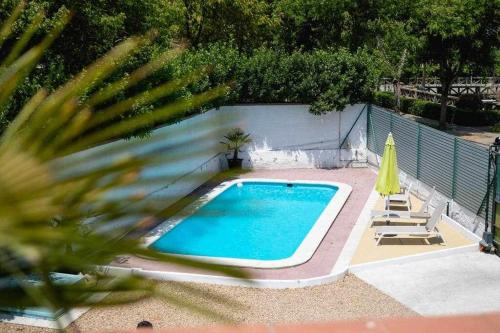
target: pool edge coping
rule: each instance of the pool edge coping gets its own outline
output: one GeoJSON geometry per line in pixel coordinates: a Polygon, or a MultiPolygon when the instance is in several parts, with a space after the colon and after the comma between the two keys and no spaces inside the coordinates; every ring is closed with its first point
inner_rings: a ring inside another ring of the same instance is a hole
{"type": "Polygon", "coordinates": [[[337,187],[337,191],[329,201],[315,222],[293,254],[287,258],[271,260],[245,259],[189,255],[169,254],[174,256],[218,265],[265,269],[283,268],[297,266],[310,260],[314,254],[344,206],[352,192],[352,187],[345,183],[330,181],[293,180],[283,179],[250,178],[241,178],[223,182],[215,187],[212,191],[202,196],[184,208],[179,212],[161,223],[150,231],[147,235],[142,238],[142,242],[143,246],[148,247],[177,225],[214,199],[235,184],[248,182],[298,184],[332,186],[337,187]]]}
{"type": "MultiPolygon", "coordinates": [[[[145,270],[140,268],[127,268],[112,266],[106,266],[106,269],[112,274],[122,275],[135,274],[159,280],[170,281],[177,281],[247,287],[276,289],[299,288],[324,284],[336,281],[349,273],[354,273],[364,270],[382,266],[423,260],[442,257],[455,254],[478,251],[478,244],[473,244],[456,247],[448,249],[438,250],[369,262],[353,265],[350,264],[359,244],[366,227],[371,220],[371,211],[375,204],[379,194],[373,189],[370,194],[347,239],[337,260],[329,274],[316,277],[301,279],[252,279],[244,280],[235,278],[205,274],[145,270]]],[[[478,241],[480,238],[449,217],[443,214],[444,222],[446,223],[472,241],[478,241]]]]}
{"type": "Polygon", "coordinates": [[[113,266],[104,266],[108,273],[119,276],[134,274],[159,280],[168,281],[176,281],[233,286],[276,289],[299,288],[319,285],[333,282],[342,278],[348,273],[350,262],[360,240],[364,230],[364,226],[369,222],[370,213],[378,197],[376,192],[372,191],[364,205],[338,257],[329,274],[315,277],[299,279],[247,279],[247,280],[229,277],[206,274],[175,272],[171,272],[147,270],[139,268],[128,268],[113,266]]]}

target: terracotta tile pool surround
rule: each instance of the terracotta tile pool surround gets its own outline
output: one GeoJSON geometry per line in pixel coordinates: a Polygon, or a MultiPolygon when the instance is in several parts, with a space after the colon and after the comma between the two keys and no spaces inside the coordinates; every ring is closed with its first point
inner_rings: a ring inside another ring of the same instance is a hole
{"type": "MultiPolygon", "coordinates": [[[[253,170],[238,177],[241,178],[256,178],[325,181],[329,181],[345,183],[353,188],[350,196],[310,260],[300,265],[292,267],[270,269],[248,268],[242,268],[252,279],[275,280],[294,280],[314,278],[328,275],[334,266],[375,184],[376,174],[370,168],[347,168],[330,170],[318,169],[257,170],[253,170]]],[[[114,262],[109,265],[124,268],[139,268],[145,271],[153,271],[198,274],[218,275],[214,273],[170,264],[165,264],[134,257],[128,257],[118,262],[114,262]]],[[[199,197],[220,183],[209,182],[194,191],[194,195],[199,197]]]]}

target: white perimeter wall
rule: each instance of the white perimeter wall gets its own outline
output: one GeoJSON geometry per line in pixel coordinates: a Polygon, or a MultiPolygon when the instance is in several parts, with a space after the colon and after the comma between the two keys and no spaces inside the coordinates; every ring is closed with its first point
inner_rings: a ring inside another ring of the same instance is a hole
{"type": "Polygon", "coordinates": [[[229,106],[221,108],[218,112],[223,121],[229,120],[233,127],[240,127],[251,134],[253,141],[245,150],[241,157],[245,158],[244,166],[259,169],[306,168],[331,168],[348,166],[353,160],[366,162],[366,114],[365,105],[358,104],[346,107],[343,112],[332,112],[319,116],[309,113],[309,105],[255,105],[229,106]],[[350,129],[352,131],[341,149],[338,148],[350,129]],[[355,120],[363,112],[354,126],[355,120]]]}
{"type": "MultiPolygon", "coordinates": [[[[154,159],[155,164],[142,171],[141,178],[144,182],[137,186],[122,189],[111,196],[116,199],[142,192],[149,197],[148,204],[157,203],[160,208],[165,208],[191,192],[219,172],[227,168],[225,147],[219,143],[227,132],[232,128],[238,126],[251,135],[253,142],[245,148],[241,156],[244,160],[244,167],[272,169],[299,168],[330,168],[352,166],[365,166],[368,158],[373,165],[377,165],[377,157],[366,149],[367,121],[365,105],[359,104],[346,107],[342,112],[332,112],[319,116],[309,113],[307,105],[283,105],[249,105],[227,106],[192,117],[178,123],[156,129],[147,139],[120,140],[85,151],[66,159],[85,159],[84,169],[101,164],[108,164],[128,155],[147,156],[154,159]],[[352,127],[342,150],[338,147],[352,127]]],[[[483,221],[453,202],[450,208],[453,217],[468,229],[480,234],[483,221]]],[[[417,185],[415,189],[419,194],[425,196],[430,188],[424,184],[413,180],[417,185]]],[[[131,223],[136,218],[132,217],[125,224],[131,223]]]]}
{"type": "Polygon", "coordinates": [[[155,164],[142,171],[141,178],[144,182],[137,186],[126,188],[113,193],[112,197],[116,199],[140,192],[150,197],[149,202],[158,202],[162,207],[166,207],[191,192],[217,173],[226,168],[225,146],[220,143],[224,135],[232,128],[238,126],[251,135],[253,142],[245,148],[241,156],[244,160],[244,167],[261,168],[329,168],[349,166],[355,163],[364,165],[366,161],[366,111],[364,103],[347,107],[343,112],[332,112],[319,116],[309,113],[307,105],[260,105],[226,106],[187,119],[181,122],[157,129],[146,139],[120,140],[79,153],[66,160],[85,159],[85,169],[98,165],[111,163],[127,155],[138,156],[147,156],[154,159],[155,164]],[[351,128],[351,132],[342,149],[338,147],[351,128]]]}

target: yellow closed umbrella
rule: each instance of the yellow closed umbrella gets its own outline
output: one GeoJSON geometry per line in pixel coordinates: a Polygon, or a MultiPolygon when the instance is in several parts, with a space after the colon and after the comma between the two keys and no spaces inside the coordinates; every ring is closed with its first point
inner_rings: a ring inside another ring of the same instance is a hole
{"type": "Polygon", "coordinates": [[[388,196],[392,194],[400,193],[399,172],[397,162],[397,156],[396,151],[395,142],[393,138],[392,133],[389,133],[385,145],[384,152],[382,158],[381,165],[379,170],[375,188],[377,192],[384,196],[388,196]]]}

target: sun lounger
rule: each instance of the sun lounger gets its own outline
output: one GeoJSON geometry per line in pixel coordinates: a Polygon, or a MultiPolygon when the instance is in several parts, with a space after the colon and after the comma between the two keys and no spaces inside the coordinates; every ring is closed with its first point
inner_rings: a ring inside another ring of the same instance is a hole
{"type": "MultiPolygon", "coordinates": [[[[422,236],[427,239],[433,237],[440,237],[444,245],[445,244],[445,240],[439,231],[436,227],[446,207],[447,202],[442,202],[434,211],[430,217],[425,225],[421,226],[383,226],[375,228],[375,237],[377,240],[376,245],[379,245],[380,241],[384,238],[388,237],[389,235],[398,237],[411,236],[422,236]]],[[[412,218],[408,219],[412,221],[412,218]]]]}
{"type": "Polygon", "coordinates": [[[386,210],[378,211],[380,210],[372,210],[371,215],[372,219],[379,217],[405,218],[424,218],[426,219],[430,217],[430,215],[428,212],[429,205],[435,194],[435,188],[434,186],[428,195],[419,210],[415,212],[408,211],[386,210]]]}
{"type": "Polygon", "coordinates": [[[411,209],[411,190],[412,184],[410,184],[404,191],[404,193],[400,194],[395,194],[387,196],[386,201],[386,209],[389,210],[391,205],[399,205],[404,206],[409,212],[411,209]]]}

